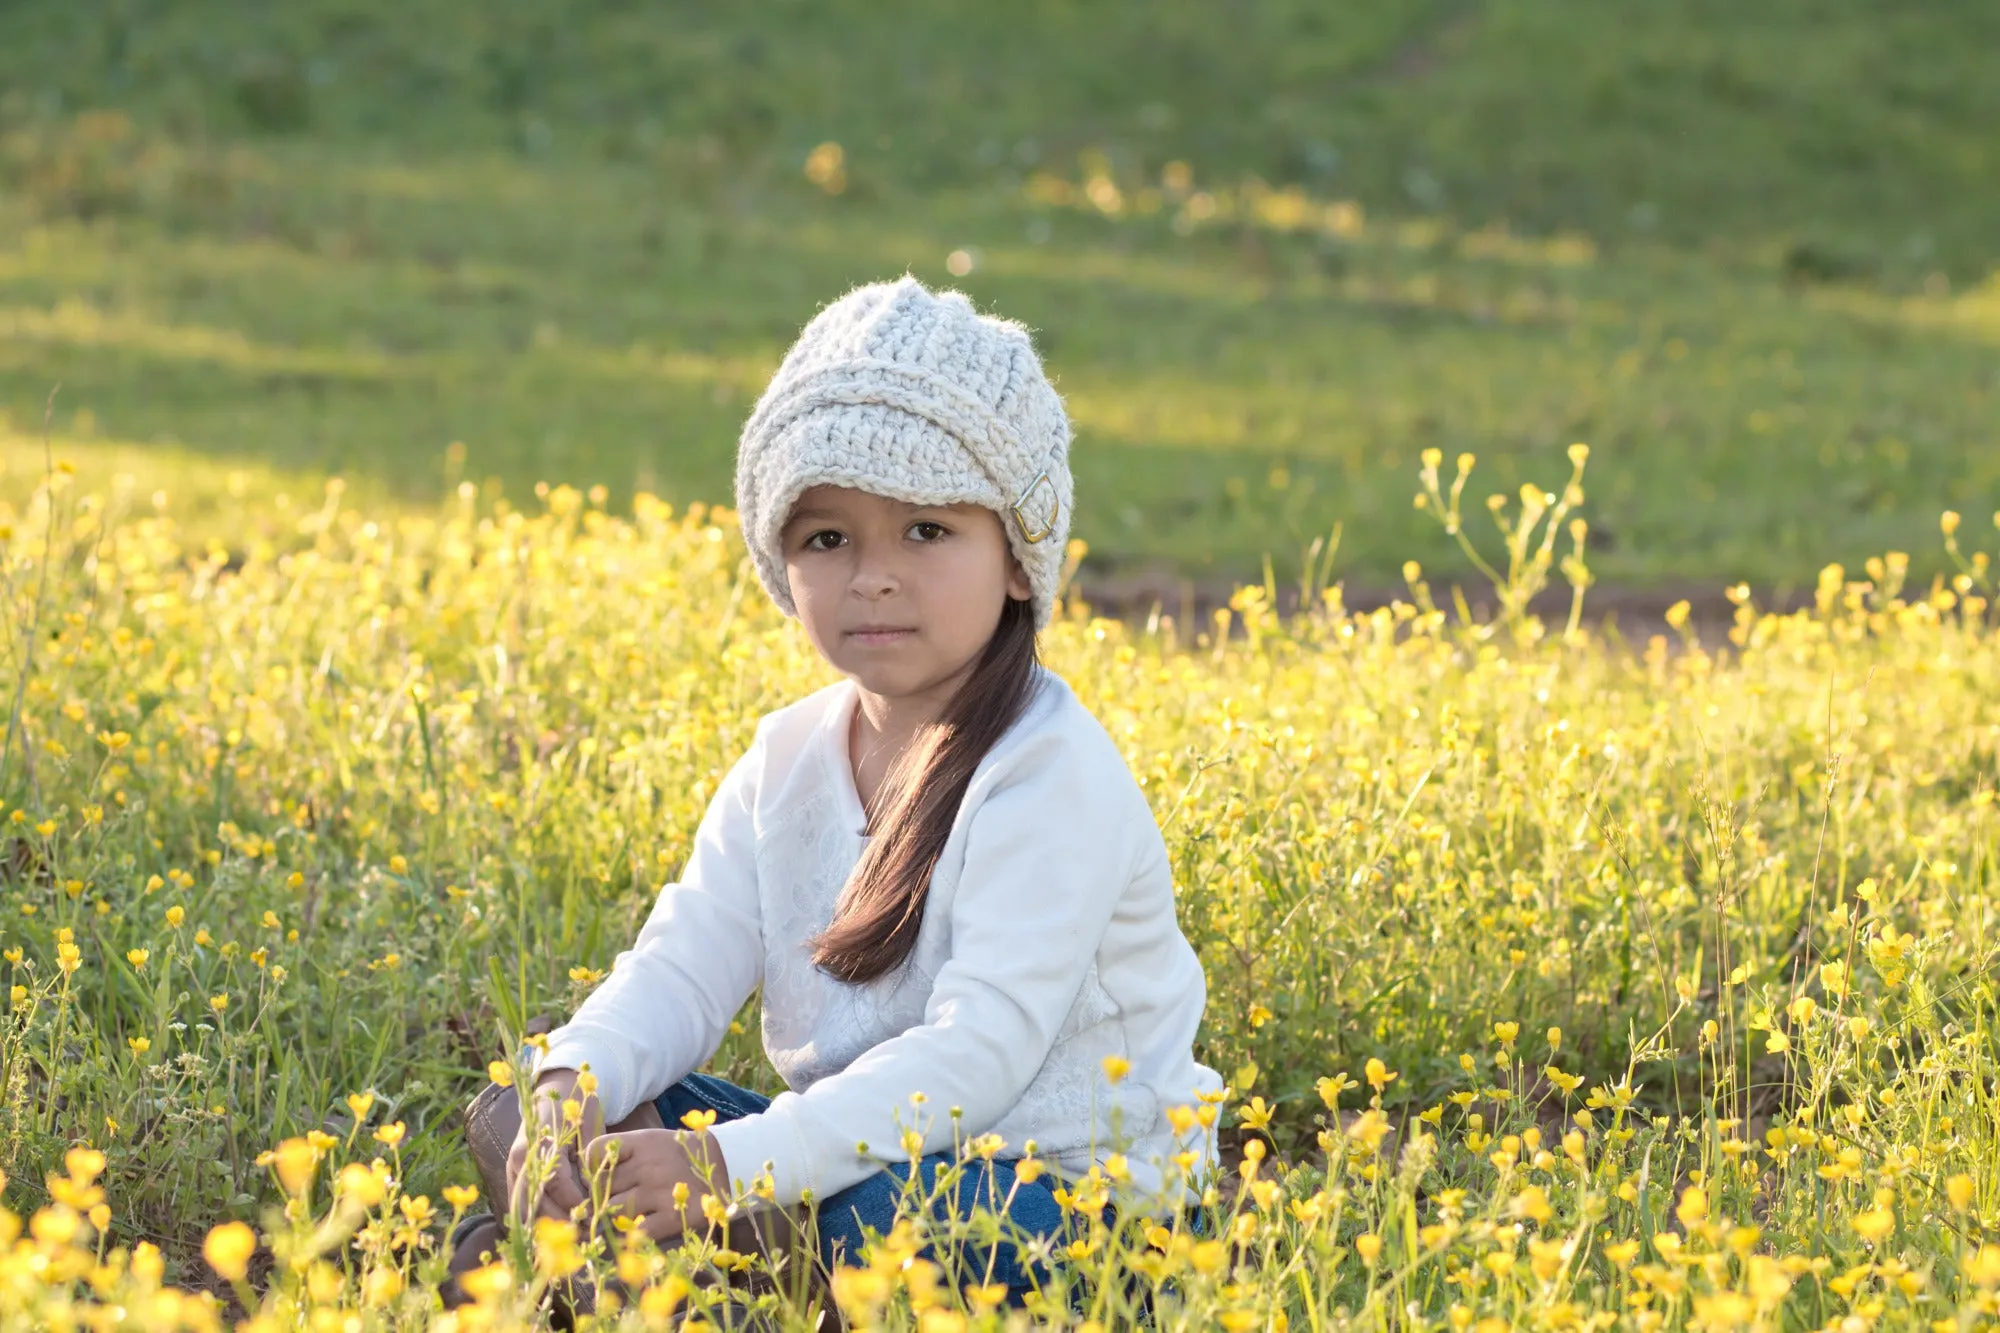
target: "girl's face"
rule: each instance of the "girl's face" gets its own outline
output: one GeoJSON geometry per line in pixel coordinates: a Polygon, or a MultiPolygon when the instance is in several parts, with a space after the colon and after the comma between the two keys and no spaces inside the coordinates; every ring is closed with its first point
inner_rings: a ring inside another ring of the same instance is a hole
{"type": "Polygon", "coordinates": [[[1029,599],[1032,589],[1010,550],[999,516],[982,505],[918,506],[851,488],[822,485],[809,488],[795,505],[780,535],[793,600],[807,633],[823,656],[867,691],[889,699],[926,697],[940,705],[975,661],[995,630],[1006,598],[1029,599]]]}

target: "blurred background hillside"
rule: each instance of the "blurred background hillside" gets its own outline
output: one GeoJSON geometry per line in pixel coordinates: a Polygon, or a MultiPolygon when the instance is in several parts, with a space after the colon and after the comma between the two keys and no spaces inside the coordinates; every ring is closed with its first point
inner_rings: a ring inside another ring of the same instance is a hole
{"type": "Polygon", "coordinates": [[[1569,444],[1588,441],[1593,566],[1624,587],[1809,586],[1819,565],[1900,547],[1934,570],[1940,509],[1982,525],[2000,497],[2000,104],[2000,6],[1957,0],[1853,0],[1186,4],[532,3],[528,0],[10,1],[0,17],[0,498],[17,504],[40,474],[43,403],[58,380],[57,449],[93,477],[129,476],[135,504],[158,489],[225,543],[246,540],[243,516],[318,507],[324,477],[341,474],[357,501],[421,503],[468,478],[529,504],[538,481],[726,503],[736,428],[796,328],[848,284],[911,271],[1033,325],[1078,425],[1079,524],[1097,577],[1149,570],[1212,578],[1295,572],[1306,544],[1342,525],[1336,576],[1387,584],[1411,556],[1448,575],[1466,564],[1410,500],[1421,450],[1477,454],[1473,494],[1562,481],[1569,444]]]}

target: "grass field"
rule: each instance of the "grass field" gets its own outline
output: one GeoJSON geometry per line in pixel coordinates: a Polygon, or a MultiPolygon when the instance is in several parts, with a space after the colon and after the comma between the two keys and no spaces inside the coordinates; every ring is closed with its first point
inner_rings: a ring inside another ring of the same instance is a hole
{"type": "MultiPolygon", "coordinates": [[[[0,1328],[503,1329],[530,1325],[548,1285],[584,1264],[646,1288],[624,1325],[746,1326],[703,1282],[735,1260],[699,1244],[665,1255],[545,1229],[480,1278],[476,1308],[437,1317],[438,1237],[473,1200],[455,1115],[530,1015],[565,1013],[628,942],[758,715],[827,680],[827,668],[759,593],[726,509],[734,432],[798,324],[846,283],[913,270],[1031,322],[1078,423],[1080,581],[1137,570],[1248,582],[1219,618],[1100,619],[1074,599],[1044,638],[1045,657],[1107,725],[1155,806],[1211,994],[1198,1054],[1227,1076],[1228,1173],[1213,1183],[1219,1233],[1103,1223],[1101,1176],[1069,1191],[1079,1231],[1034,1319],[998,1312],[954,1248],[992,1221],[899,1231],[837,1281],[850,1326],[952,1331],[1071,1324],[1243,1330],[1982,1329],[2000,1323],[2000,1004],[1995,995],[2000,753],[1993,513],[1999,506],[1995,9],[1951,3],[1249,5],[779,6],[192,0],[167,8],[27,0],[0,10],[0,776],[0,1328]],[[1736,583],[1716,634],[1677,608],[1653,637],[1594,633],[1595,593],[1736,583]],[[1595,581],[1570,625],[1523,614],[1529,592],[1595,581]],[[1260,579],[1266,555],[1309,610],[1281,619],[1260,579]],[[1483,625],[1448,614],[1457,582],[1500,609],[1483,625]],[[1363,590],[1408,585],[1391,607],[1354,611],[1363,590]],[[1781,616],[1759,599],[1790,587],[1809,605],[1781,616]],[[1439,521],[1462,507],[1477,559],[1439,521]]],[[[752,1004],[712,1067],[768,1088],[752,1004]]]]}
{"type": "Polygon", "coordinates": [[[580,5],[557,22],[532,6],[324,4],[270,8],[207,0],[152,17],[128,6],[15,6],[0,28],[0,396],[11,490],[35,484],[43,403],[59,380],[58,433],[89,479],[127,473],[227,542],[241,498],[308,497],[335,471],[372,500],[426,502],[466,475],[524,501],[536,482],[606,485],[615,509],[643,489],[679,502],[727,498],[734,433],[785,343],[817,306],[850,283],[910,270],[1033,323],[1076,418],[1087,576],[1136,569],[1254,579],[1266,554],[1289,576],[1309,543],[1342,525],[1339,572],[1380,585],[1412,556],[1439,573],[1465,572],[1453,548],[1407,506],[1405,478],[1422,448],[1475,452],[1508,493],[1580,440],[1594,447],[1595,565],[1615,585],[1810,587],[1818,562],[1902,548],[1927,561],[1935,512],[2000,505],[1994,359],[2000,324],[1995,255],[1993,16],[1980,6],[1728,6],[1410,5],[1327,21],[1316,4],[1197,9],[1032,6],[997,17],[891,5],[685,11],[580,5]]]}

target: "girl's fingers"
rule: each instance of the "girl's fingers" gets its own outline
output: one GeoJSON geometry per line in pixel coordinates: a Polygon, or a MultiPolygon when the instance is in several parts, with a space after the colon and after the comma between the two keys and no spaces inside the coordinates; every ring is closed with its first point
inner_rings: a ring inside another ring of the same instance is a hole
{"type": "Polygon", "coordinates": [[[620,1168],[628,1164],[634,1156],[633,1146],[621,1133],[606,1133],[594,1138],[584,1146],[583,1159],[586,1171],[593,1173],[601,1170],[606,1160],[615,1152],[620,1168]]]}
{"type": "Polygon", "coordinates": [[[594,1181],[608,1169],[608,1187],[613,1194],[641,1187],[643,1180],[650,1174],[645,1165],[647,1156],[642,1145],[628,1141],[622,1135],[608,1134],[599,1137],[586,1146],[584,1153],[585,1170],[594,1181]]]}
{"type": "Polygon", "coordinates": [[[627,1189],[613,1192],[607,1202],[607,1208],[616,1215],[644,1218],[649,1211],[647,1204],[652,1201],[645,1199],[642,1191],[635,1189],[627,1189]]]}
{"type": "Polygon", "coordinates": [[[560,1215],[567,1216],[570,1210],[585,1202],[585,1195],[573,1160],[566,1154],[554,1156],[550,1164],[550,1174],[543,1188],[543,1201],[553,1206],[560,1215]]]}
{"type": "Polygon", "coordinates": [[[655,1173],[642,1159],[625,1160],[621,1159],[610,1173],[608,1184],[612,1194],[655,1187],[655,1173]]]}
{"type": "Polygon", "coordinates": [[[603,1134],[586,1148],[585,1158],[593,1175],[616,1153],[616,1159],[609,1175],[612,1191],[655,1186],[663,1188],[684,1177],[686,1168],[683,1150],[677,1139],[656,1130],[640,1130],[622,1134],[603,1134]]]}
{"type": "Polygon", "coordinates": [[[680,1234],[683,1229],[682,1219],[670,1202],[651,1197],[643,1188],[613,1194],[608,1203],[615,1215],[636,1217],[653,1240],[661,1240],[680,1234]]]}

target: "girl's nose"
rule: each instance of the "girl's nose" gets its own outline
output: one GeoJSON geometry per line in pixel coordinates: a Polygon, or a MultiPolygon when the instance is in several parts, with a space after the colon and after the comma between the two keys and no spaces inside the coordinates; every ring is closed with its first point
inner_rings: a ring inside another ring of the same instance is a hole
{"type": "Polygon", "coordinates": [[[852,590],[866,599],[874,600],[893,594],[899,587],[899,581],[892,570],[879,566],[869,565],[857,570],[851,582],[852,590]]]}

